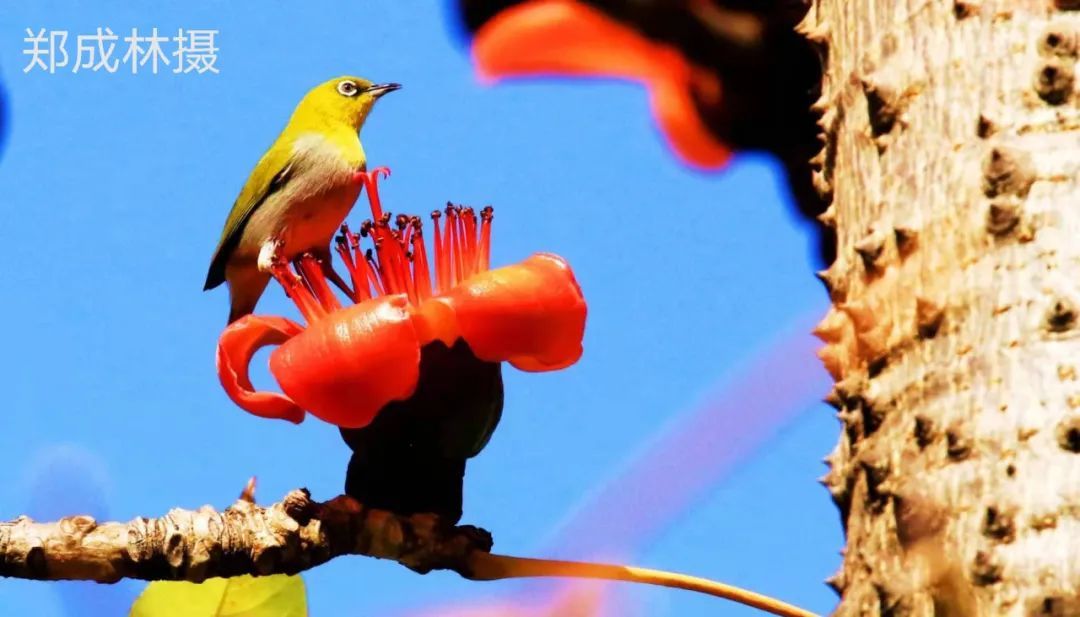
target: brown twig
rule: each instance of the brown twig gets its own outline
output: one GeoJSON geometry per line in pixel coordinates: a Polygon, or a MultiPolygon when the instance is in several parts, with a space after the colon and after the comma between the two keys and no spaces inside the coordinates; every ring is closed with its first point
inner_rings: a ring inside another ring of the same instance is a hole
{"type": "Polygon", "coordinates": [[[242,498],[220,513],[207,505],[197,510],[175,509],[157,519],[138,518],[126,523],[98,523],[89,516],[71,516],[52,523],[37,523],[26,517],[0,524],[0,576],[45,580],[89,580],[112,583],[122,579],[202,581],[207,578],[301,572],[339,556],[352,554],[391,559],[422,573],[439,568],[461,571],[469,551],[491,549],[491,534],[473,527],[443,525],[435,515],[421,514],[407,516],[366,508],[351,498],[342,495],[324,503],[313,502],[306,489],[291,491],[282,501],[264,508],[242,498]]]}
{"type": "Polygon", "coordinates": [[[388,511],[366,508],[350,497],[342,495],[324,503],[313,502],[305,489],[291,491],[282,501],[264,508],[254,504],[254,481],[250,482],[235,504],[219,512],[207,506],[194,510],[175,509],[157,519],[139,518],[126,523],[98,523],[89,516],[74,516],[43,524],[24,517],[0,525],[0,576],[42,580],[88,580],[109,583],[123,579],[203,581],[208,578],[243,575],[295,574],[342,555],[360,555],[394,560],[422,574],[434,570],[452,570],[472,580],[549,576],[608,579],[660,585],[712,594],[787,617],[812,617],[812,613],[754,593],[696,577],[633,567],[520,558],[489,554],[493,543],[489,533],[476,527],[447,525],[433,514],[398,515],[388,511]]]}
{"type": "Polygon", "coordinates": [[[587,578],[648,584],[694,591],[726,599],[784,617],[816,617],[814,613],[754,592],[707,579],[678,573],[620,565],[515,557],[474,551],[470,557],[471,579],[476,580],[499,580],[513,578],[552,577],[587,578]]]}
{"type": "Polygon", "coordinates": [[[240,500],[255,504],[255,495],[257,480],[255,476],[251,476],[247,482],[239,497],[240,500]]]}

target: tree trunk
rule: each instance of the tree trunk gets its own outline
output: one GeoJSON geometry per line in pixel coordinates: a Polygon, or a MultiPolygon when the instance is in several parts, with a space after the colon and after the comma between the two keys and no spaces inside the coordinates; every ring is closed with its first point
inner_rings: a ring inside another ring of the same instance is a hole
{"type": "Polygon", "coordinates": [[[838,260],[822,275],[834,304],[816,332],[826,343],[820,355],[837,382],[828,400],[838,408],[843,430],[823,481],[841,510],[847,537],[843,566],[830,582],[842,596],[837,615],[1080,615],[1080,330],[1076,319],[1080,298],[1080,115],[1073,92],[1080,0],[815,0],[799,30],[819,46],[826,64],[820,107],[824,149],[815,160],[815,184],[832,202],[823,219],[836,225],[838,260]]]}

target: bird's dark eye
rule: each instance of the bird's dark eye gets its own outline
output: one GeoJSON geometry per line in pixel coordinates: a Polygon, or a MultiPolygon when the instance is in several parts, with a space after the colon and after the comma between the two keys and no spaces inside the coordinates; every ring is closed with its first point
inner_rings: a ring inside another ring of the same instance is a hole
{"type": "Polygon", "coordinates": [[[350,97],[355,96],[359,90],[356,84],[351,81],[346,80],[338,83],[337,89],[340,94],[350,97]]]}

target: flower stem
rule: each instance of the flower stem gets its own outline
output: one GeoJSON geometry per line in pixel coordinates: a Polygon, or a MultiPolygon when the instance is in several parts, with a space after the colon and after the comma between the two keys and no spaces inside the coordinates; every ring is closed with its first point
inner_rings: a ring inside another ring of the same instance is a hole
{"type": "Polygon", "coordinates": [[[699,592],[734,601],[782,617],[817,617],[814,613],[766,596],[736,587],[698,577],[652,569],[618,565],[515,557],[475,551],[468,557],[472,580],[497,580],[515,578],[544,577],[560,577],[613,580],[655,585],[699,592]]]}

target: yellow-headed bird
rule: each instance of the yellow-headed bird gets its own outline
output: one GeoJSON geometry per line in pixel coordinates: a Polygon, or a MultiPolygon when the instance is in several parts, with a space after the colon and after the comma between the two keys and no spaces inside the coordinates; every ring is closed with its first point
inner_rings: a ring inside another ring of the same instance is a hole
{"type": "Polygon", "coordinates": [[[209,268],[204,291],[228,282],[230,294],[230,323],[252,312],[270,279],[269,269],[275,256],[288,260],[309,251],[323,257],[324,264],[329,264],[329,244],[359,195],[362,185],[355,180],[354,172],[366,170],[366,158],[359,140],[359,132],[376,100],[387,93],[400,88],[397,83],[375,84],[362,78],[343,76],[318,85],[301,100],[283,131],[260,160],[244,185],[229,214],[209,268]]]}

